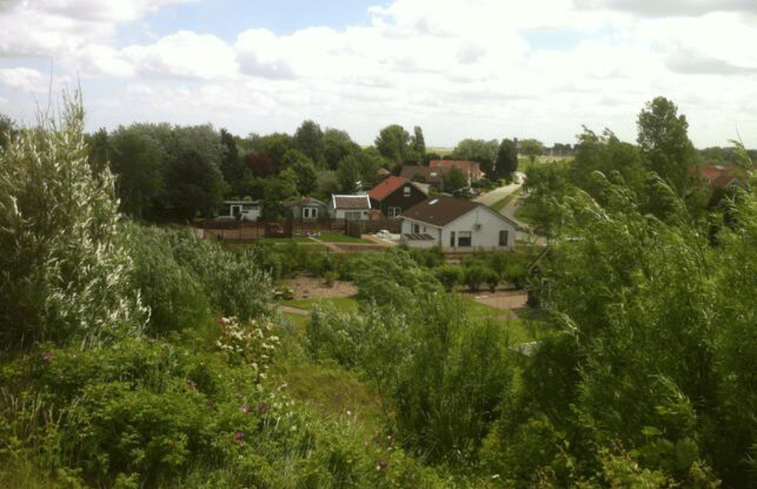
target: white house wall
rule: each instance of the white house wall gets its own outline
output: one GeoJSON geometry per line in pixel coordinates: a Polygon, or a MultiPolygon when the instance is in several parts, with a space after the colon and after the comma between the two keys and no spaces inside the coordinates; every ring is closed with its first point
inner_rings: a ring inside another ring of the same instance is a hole
{"type": "Polygon", "coordinates": [[[499,217],[487,208],[479,206],[440,229],[436,227],[406,218],[402,221],[402,234],[413,234],[413,224],[418,224],[420,228],[420,234],[427,234],[433,237],[433,240],[417,240],[407,241],[408,246],[420,248],[429,248],[441,244],[442,251],[472,251],[478,249],[512,249],[515,243],[517,229],[513,224],[499,217]],[[450,247],[451,232],[455,233],[455,245],[460,232],[471,231],[471,247],[450,247]],[[499,246],[499,233],[503,230],[508,230],[508,241],[507,246],[499,246]],[[439,237],[441,231],[441,243],[439,237]]]}

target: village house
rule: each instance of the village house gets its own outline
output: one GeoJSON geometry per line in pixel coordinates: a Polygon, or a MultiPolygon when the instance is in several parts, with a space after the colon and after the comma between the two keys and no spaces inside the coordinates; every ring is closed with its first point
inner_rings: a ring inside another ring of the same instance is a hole
{"type": "Polygon", "coordinates": [[[466,176],[468,185],[484,177],[484,173],[480,168],[480,164],[474,161],[460,160],[430,160],[428,167],[434,169],[442,169],[449,171],[454,168],[461,170],[466,176]]]}
{"type": "Polygon", "coordinates": [[[336,195],[332,195],[332,200],[329,206],[329,213],[332,218],[340,220],[368,220],[370,215],[371,207],[369,196],[367,194],[357,195],[336,195]]]}
{"type": "Polygon", "coordinates": [[[428,189],[425,185],[412,182],[406,178],[401,177],[391,176],[377,185],[368,193],[370,200],[372,209],[379,209],[383,215],[390,218],[398,217],[401,213],[424,200],[428,197],[428,189]]]}
{"type": "Polygon", "coordinates": [[[257,221],[261,214],[261,205],[257,202],[241,200],[227,200],[222,202],[216,217],[218,219],[237,219],[252,221],[257,221]]]}
{"type": "Polygon", "coordinates": [[[328,209],[325,203],[313,198],[307,197],[303,197],[297,200],[285,202],[284,207],[289,210],[289,214],[292,218],[312,221],[321,218],[328,217],[328,209]]]}
{"type": "Polygon", "coordinates": [[[437,197],[430,198],[414,206],[400,215],[402,221],[400,242],[415,248],[430,248],[438,246],[445,252],[461,252],[479,250],[510,249],[514,246],[518,225],[507,217],[482,204],[442,195],[437,197]]]}

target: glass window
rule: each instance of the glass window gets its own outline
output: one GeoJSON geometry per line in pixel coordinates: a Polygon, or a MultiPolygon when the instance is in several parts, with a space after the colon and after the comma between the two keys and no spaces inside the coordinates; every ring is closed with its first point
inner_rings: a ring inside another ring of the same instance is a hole
{"type": "Polygon", "coordinates": [[[472,246],[472,232],[468,231],[459,231],[458,234],[458,247],[468,247],[472,246]]]}
{"type": "Polygon", "coordinates": [[[507,246],[508,244],[508,231],[506,230],[500,230],[499,235],[499,245],[502,246],[507,246]]]}
{"type": "Polygon", "coordinates": [[[404,188],[404,197],[410,197],[411,193],[411,189],[409,185],[406,185],[404,188]]]}
{"type": "Polygon", "coordinates": [[[402,207],[389,207],[387,213],[388,217],[396,217],[400,215],[402,211],[402,207]]]}
{"type": "Polygon", "coordinates": [[[362,212],[360,211],[345,211],[345,219],[348,220],[361,220],[362,212]]]}
{"type": "Polygon", "coordinates": [[[450,246],[454,248],[455,246],[455,232],[453,231],[451,231],[450,236],[450,246]]]}

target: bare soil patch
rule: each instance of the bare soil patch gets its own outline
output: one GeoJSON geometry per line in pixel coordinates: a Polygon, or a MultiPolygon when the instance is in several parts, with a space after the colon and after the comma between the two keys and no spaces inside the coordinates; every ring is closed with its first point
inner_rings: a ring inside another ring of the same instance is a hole
{"type": "Polygon", "coordinates": [[[345,281],[335,281],[332,287],[328,287],[323,278],[312,276],[300,276],[286,281],[287,285],[292,289],[294,295],[293,300],[299,300],[317,298],[349,297],[357,293],[357,288],[353,282],[345,281]]]}

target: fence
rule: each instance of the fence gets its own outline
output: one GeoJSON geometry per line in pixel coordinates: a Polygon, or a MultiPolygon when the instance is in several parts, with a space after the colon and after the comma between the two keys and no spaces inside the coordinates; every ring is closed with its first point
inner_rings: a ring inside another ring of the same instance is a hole
{"type": "Polygon", "coordinates": [[[201,228],[196,231],[197,236],[202,239],[233,240],[250,241],[264,237],[291,237],[295,235],[307,235],[327,232],[344,233],[346,229],[345,220],[329,219],[312,220],[291,218],[286,220],[260,220],[256,221],[232,220],[206,220],[201,228]]]}

